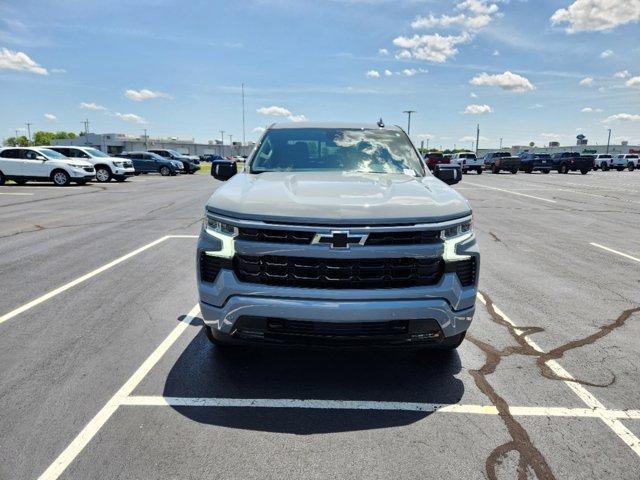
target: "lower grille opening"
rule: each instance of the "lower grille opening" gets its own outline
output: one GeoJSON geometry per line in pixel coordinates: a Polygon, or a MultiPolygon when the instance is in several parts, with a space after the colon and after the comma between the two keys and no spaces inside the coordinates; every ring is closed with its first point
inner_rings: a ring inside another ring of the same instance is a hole
{"type": "Polygon", "coordinates": [[[459,262],[456,262],[456,273],[460,282],[464,286],[469,286],[475,284],[476,274],[476,257],[471,257],[470,259],[459,262]]]}
{"type": "Polygon", "coordinates": [[[442,340],[443,336],[438,322],[434,319],[408,320],[395,320],[379,322],[330,322],[298,320],[268,317],[242,316],[237,320],[233,334],[237,338],[249,341],[295,344],[349,344],[347,345],[433,343],[442,340]]]}

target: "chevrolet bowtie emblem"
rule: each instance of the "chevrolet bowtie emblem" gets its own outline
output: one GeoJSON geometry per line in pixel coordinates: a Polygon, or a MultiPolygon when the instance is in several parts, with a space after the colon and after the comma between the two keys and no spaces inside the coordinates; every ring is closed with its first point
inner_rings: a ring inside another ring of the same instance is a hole
{"type": "Polygon", "coordinates": [[[336,230],[329,233],[320,233],[316,234],[312,242],[315,244],[329,244],[333,248],[343,248],[341,249],[349,248],[350,245],[355,244],[364,245],[369,234],[352,234],[348,231],[340,231],[336,230]]]}

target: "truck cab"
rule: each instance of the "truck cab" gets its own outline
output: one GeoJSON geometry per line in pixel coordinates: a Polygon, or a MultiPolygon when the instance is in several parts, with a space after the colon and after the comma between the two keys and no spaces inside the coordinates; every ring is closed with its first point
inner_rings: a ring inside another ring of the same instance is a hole
{"type": "Polygon", "coordinates": [[[459,152],[452,155],[450,162],[451,164],[455,164],[460,166],[463,174],[472,171],[476,171],[477,174],[482,174],[484,163],[483,159],[478,159],[475,153],[469,152],[459,152]]]}

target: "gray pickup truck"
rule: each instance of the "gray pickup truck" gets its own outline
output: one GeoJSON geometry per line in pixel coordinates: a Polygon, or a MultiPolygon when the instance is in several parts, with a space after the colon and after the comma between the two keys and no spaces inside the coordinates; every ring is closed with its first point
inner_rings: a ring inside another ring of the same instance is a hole
{"type": "Polygon", "coordinates": [[[472,227],[472,213],[468,201],[447,185],[460,181],[460,167],[439,164],[431,174],[411,141],[401,128],[372,124],[327,124],[293,123],[272,125],[265,132],[240,173],[235,162],[219,161],[212,163],[212,176],[227,182],[214,191],[206,206],[204,222],[197,246],[197,279],[202,317],[209,340],[223,349],[246,343],[357,346],[387,346],[455,349],[463,340],[474,314],[480,257],[472,227]]]}

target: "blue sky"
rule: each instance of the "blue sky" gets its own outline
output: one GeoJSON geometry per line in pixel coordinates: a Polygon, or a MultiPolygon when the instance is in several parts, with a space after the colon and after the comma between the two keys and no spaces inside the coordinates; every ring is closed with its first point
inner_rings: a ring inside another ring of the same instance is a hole
{"type": "Polygon", "coordinates": [[[219,129],[239,140],[242,136],[240,84],[245,83],[247,141],[256,139],[259,128],[276,121],[376,121],[381,115],[385,122],[406,125],[405,109],[418,110],[412,119],[412,137],[419,142],[428,138],[431,146],[471,146],[476,123],[481,123],[481,146],[511,145],[556,140],[572,145],[578,132],[586,134],[592,144],[606,142],[607,128],[613,128],[613,138],[640,144],[640,0],[460,0],[456,2],[408,0],[237,0],[233,2],[148,0],[125,2],[3,0],[0,9],[0,138],[11,136],[28,121],[34,129],[80,131],[87,117],[94,132],[142,133],[145,127],[151,136],[171,135],[205,141],[220,137],[219,129]]]}

